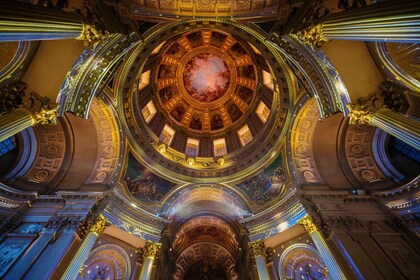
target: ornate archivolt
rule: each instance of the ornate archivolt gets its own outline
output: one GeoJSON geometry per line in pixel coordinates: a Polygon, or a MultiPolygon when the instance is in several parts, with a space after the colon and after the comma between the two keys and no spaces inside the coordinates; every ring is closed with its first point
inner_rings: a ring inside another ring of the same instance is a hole
{"type": "Polygon", "coordinates": [[[366,125],[362,126],[358,125],[347,125],[344,129],[345,133],[344,140],[344,150],[346,161],[346,165],[350,168],[352,173],[357,179],[359,184],[365,184],[384,179],[386,178],[376,163],[374,157],[372,149],[372,141],[374,137],[375,127],[366,125]]]}
{"type": "Polygon", "coordinates": [[[317,251],[312,247],[306,244],[294,244],[288,248],[284,251],[280,258],[278,271],[281,279],[320,279],[329,280],[331,279],[328,274],[328,271],[323,262],[317,251]]]}
{"type": "Polygon", "coordinates": [[[86,183],[96,183],[107,184],[109,183],[118,164],[118,156],[120,153],[120,137],[117,123],[111,110],[100,99],[94,98],[91,106],[90,115],[94,122],[99,141],[98,146],[98,154],[94,168],[86,183]]]}
{"type": "MultiPolygon", "coordinates": [[[[243,216],[248,214],[248,208],[241,198],[231,191],[229,192],[227,187],[221,187],[201,185],[193,185],[185,189],[171,192],[162,203],[167,206],[165,206],[168,219],[174,219],[181,212],[185,217],[186,208],[194,203],[199,203],[205,201],[213,201],[216,208],[212,210],[222,213],[225,212],[233,218],[243,218],[243,216]]],[[[212,209],[207,209],[211,211],[212,209]]]]}
{"type": "Polygon", "coordinates": [[[295,171],[295,176],[297,176],[298,181],[302,183],[322,183],[323,181],[317,169],[313,151],[313,141],[314,133],[317,123],[319,120],[319,111],[315,99],[311,99],[302,107],[298,115],[296,116],[291,135],[291,146],[293,165],[292,167],[295,171]]]}
{"type": "Polygon", "coordinates": [[[272,0],[233,0],[229,1],[223,0],[133,0],[129,5],[121,3],[117,7],[120,14],[124,16],[129,16],[133,19],[141,19],[145,16],[154,17],[159,15],[161,19],[164,12],[164,18],[170,18],[186,16],[213,16],[218,17],[229,16],[233,16],[246,19],[252,17],[278,17],[280,14],[282,21],[286,19],[291,8],[288,1],[272,0]]]}
{"type": "Polygon", "coordinates": [[[183,279],[185,274],[191,266],[195,263],[200,260],[207,260],[218,263],[224,270],[229,280],[235,280],[239,278],[235,269],[235,260],[233,256],[229,252],[229,251],[220,245],[210,242],[200,242],[192,245],[185,249],[176,260],[176,271],[172,278],[174,280],[183,279]]]}
{"type": "Polygon", "coordinates": [[[64,130],[63,123],[59,122],[55,126],[48,125],[42,125],[34,127],[35,133],[38,139],[38,148],[33,165],[23,177],[23,180],[50,187],[53,183],[52,181],[62,168],[62,166],[66,159],[67,154],[71,153],[72,145],[69,145],[68,141],[66,138],[66,133],[64,130]]]}
{"type": "Polygon", "coordinates": [[[190,220],[183,225],[175,236],[172,246],[176,253],[181,252],[188,246],[198,241],[211,241],[222,245],[227,248],[233,253],[237,250],[238,244],[236,239],[236,235],[233,231],[231,227],[226,223],[220,219],[212,216],[201,216],[190,220]]]}

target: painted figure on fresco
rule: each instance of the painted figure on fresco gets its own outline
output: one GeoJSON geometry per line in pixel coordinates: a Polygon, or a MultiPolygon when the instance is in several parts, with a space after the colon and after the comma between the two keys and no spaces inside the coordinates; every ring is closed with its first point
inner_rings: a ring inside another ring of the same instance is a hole
{"type": "Polygon", "coordinates": [[[165,180],[157,176],[138,162],[130,152],[129,159],[124,181],[126,182],[128,189],[132,195],[136,198],[146,202],[159,201],[175,184],[165,180]]]}
{"type": "Polygon", "coordinates": [[[257,201],[267,201],[272,199],[284,192],[285,184],[287,179],[284,171],[282,167],[282,155],[280,154],[276,160],[260,174],[237,185],[239,187],[247,193],[252,200],[257,201]]]}

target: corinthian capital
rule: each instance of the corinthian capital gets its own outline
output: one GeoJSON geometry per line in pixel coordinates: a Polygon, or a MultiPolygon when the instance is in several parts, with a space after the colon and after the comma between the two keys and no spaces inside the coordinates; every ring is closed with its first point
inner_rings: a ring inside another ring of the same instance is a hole
{"type": "Polygon", "coordinates": [[[59,116],[58,112],[59,104],[55,104],[53,105],[44,107],[34,114],[35,120],[37,124],[43,124],[41,125],[50,124],[56,124],[57,122],[56,118],[59,116]]]}
{"type": "Polygon", "coordinates": [[[265,256],[265,245],[263,241],[264,240],[258,240],[256,241],[247,243],[249,244],[249,247],[254,256],[265,256]]]}
{"type": "Polygon", "coordinates": [[[323,24],[317,24],[317,25],[309,27],[296,33],[296,37],[301,40],[304,44],[310,45],[313,49],[320,48],[327,40],[323,34],[322,25],[323,24]]]}
{"type": "Polygon", "coordinates": [[[317,229],[312,219],[309,215],[304,215],[306,216],[297,222],[304,227],[305,231],[307,231],[309,234],[313,232],[317,231],[317,229]]]}
{"type": "Polygon", "coordinates": [[[155,259],[158,255],[160,253],[160,249],[162,244],[160,243],[153,242],[147,241],[145,245],[144,251],[144,255],[145,257],[149,257],[155,259]]]}
{"type": "Polygon", "coordinates": [[[350,119],[348,123],[358,125],[370,124],[370,121],[373,116],[374,112],[373,108],[366,107],[362,106],[359,104],[346,104],[350,111],[349,114],[350,119]]]}
{"type": "Polygon", "coordinates": [[[91,225],[90,231],[98,235],[102,233],[109,224],[106,219],[106,218],[101,215],[96,219],[96,220],[92,226],[91,225]]]}

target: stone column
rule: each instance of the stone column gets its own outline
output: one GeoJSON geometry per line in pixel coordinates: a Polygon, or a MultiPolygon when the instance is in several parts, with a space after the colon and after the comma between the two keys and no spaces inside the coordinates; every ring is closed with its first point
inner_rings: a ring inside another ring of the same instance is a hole
{"type": "Polygon", "coordinates": [[[160,252],[161,244],[162,243],[159,243],[147,241],[144,250],[144,259],[142,269],[140,275],[139,280],[149,280],[151,276],[154,261],[158,256],[160,252]]]}
{"type": "Polygon", "coordinates": [[[315,47],[320,47],[323,42],[330,40],[345,40],[368,41],[398,42],[415,43],[420,42],[420,6],[417,1],[411,0],[407,1],[389,1],[389,3],[380,3],[327,16],[321,23],[298,32],[296,34],[303,42],[315,47]]]}
{"type": "Polygon", "coordinates": [[[331,252],[321,234],[317,229],[310,216],[306,215],[305,217],[301,219],[298,223],[302,225],[309,234],[314,241],[315,245],[319,252],[324,263],[328,270],[328,272],[332,279],[336,280],[343,279],[343,280],[347,279],[344,274],[331,252]]]}
{"type": "Polygon", "coordinates": [[[82,266],[86,260],[92,248],[98,237],[105,229],[108,225],[107,221],[103,216],[99,216],[94,223],[90,228],[89,232],[80,246],[66,270],[61,279],[62,280],[73,280],[77,277],[82,266]]]}
{"type": "Polygon", "coordinates": [[[46,8],[30,4],[13,1],[0,1],[0,41],[21,41],[44,40],[71,39],[78,39],[92,42],[101,41],[108,33],[98,31],[92,26],[82,22],[81,17],[73,13],[65,12],[50,8],[46,8]]]}
{"type": "Polygon", "coordinates": [[[348,107],[350,111],[349,115],[350,119],[350,124],[360,124],[358,125],[368,124],[379,128],[390,134],[420,151],[420,122],[398,113],[394,112],[387,108],[377,108],[370,106],[366,106],[358,104],[349,104],[348,107]]]}
{"type": "Polygon", "coordinates": [[[0,116],[0,142],[18,133],[31,126],[38,124],[55,124],[58,116],[58,112],[59,104],[54,104],[56,105],[46,107],[38,110],[34,108],[29,109],[23,108],[19,108],[13,111],[0,116]]]}
{"type": "Polygon", "coordinates": [[[62,224],[62,220],[54,216],[50,221],[50,222],[47,228],[42,232],[41,232],[39,236],[30,247],[30,248],[19,260],[13,267],[13,269],[9,271],[4,279],[12,280],[15,279],[22,279],[27,271],[35,262],[45,248],[48,244],[54,237],[56,233],[56,231],[60,228],[62,224]]]}
{"type": "Polygon", "coordinates": [[[258,241],[250,242],[249,245],[250,249],[253,254],[254,255],[258,273],[259,279],[262,280],[270,279],[269,276],[265,255],[265,246],[263,241],[261,240],[256,240],[258,241]]]}

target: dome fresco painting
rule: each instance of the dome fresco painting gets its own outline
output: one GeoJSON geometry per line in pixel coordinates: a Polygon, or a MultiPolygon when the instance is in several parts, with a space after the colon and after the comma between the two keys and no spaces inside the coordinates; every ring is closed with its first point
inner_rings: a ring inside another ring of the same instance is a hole
{"type": "Polygon", "coordinates": [[[420,165],[419,82],[416,74],[420,7],[416,1],[388,1],[223,0],[17,1],[0,1],[0,207],[0,279],[49,279],[166,280],[369,279],[419,279],[418,218],[418,186],[420,165]]]}

